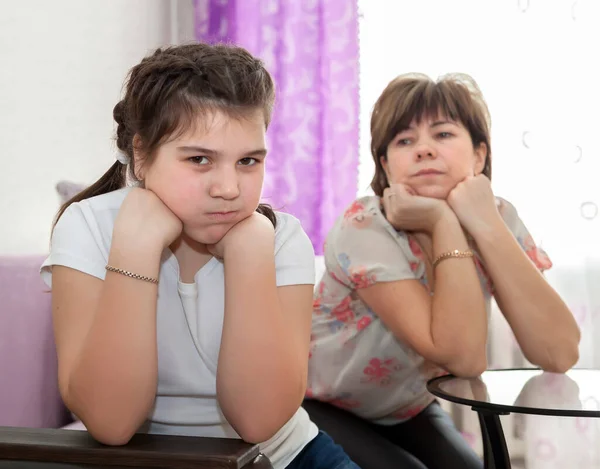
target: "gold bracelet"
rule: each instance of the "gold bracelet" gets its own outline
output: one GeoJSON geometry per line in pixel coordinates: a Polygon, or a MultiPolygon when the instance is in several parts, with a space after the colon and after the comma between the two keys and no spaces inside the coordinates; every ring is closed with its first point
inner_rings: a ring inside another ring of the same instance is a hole
{"type": "Polygon", "coordinates": [[[469,250],[465,251],[453,250],[439,255],[433,262],[432,266],[435,270],[435,268],[441,261],[452,258],[472,258],[474,255],[473,251],[469,250]]]}
{"type": "Polygon", "coordinates": [[[158,279],[144,276],[137,274],[124,270],[113,267],[109,265],[106,265],[105,268],[106,270],[124,275],[128,277],[148,282],[155,284],[158,284],[158,279]]]}

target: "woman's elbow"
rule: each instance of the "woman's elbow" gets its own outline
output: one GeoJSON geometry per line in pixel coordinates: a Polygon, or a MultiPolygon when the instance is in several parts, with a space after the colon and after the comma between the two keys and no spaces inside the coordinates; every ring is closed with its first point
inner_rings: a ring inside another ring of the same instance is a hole
{"type": "Polygon", "coordinates": [[[480,376],[487,368],[487,359],[485,353],[480,354],[473,354],[470,356],[463,356],[450,363],[445,366],[448,372],[457,377],[464,378],[474,378],[480,376]]]}
{"type": "Polygon", "coordinates": [[[579,361],[579,350],[577,345],[564,348],[556,353],[539,366],[545,371],[555,373],[564,373],[571,369],[579,361]]]}

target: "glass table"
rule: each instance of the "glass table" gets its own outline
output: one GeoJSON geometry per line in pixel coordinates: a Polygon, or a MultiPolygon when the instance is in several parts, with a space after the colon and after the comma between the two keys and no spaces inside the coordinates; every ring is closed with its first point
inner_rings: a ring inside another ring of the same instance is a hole
{"type": "Polygon", "coordinates": [[[499,416],[514,413],[575,417],[600,418],[600,370],[582,369],[573,369],[564,374],[546,373],[539,369],[486,370],[480,377],[471,379],[458,378],[451,375],[434,378],[428,382],[427,389],[436,397],[459,404],[470,406],[478,415],[482,433],[485,467],[489,469],[500,469],[511,468],[510,459],[499,416]]]}

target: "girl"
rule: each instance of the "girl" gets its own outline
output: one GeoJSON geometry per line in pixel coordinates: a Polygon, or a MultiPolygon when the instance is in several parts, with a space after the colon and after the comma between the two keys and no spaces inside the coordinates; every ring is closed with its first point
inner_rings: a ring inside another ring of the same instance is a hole
{"type": "Polygon", "coordinates": [[[274,100],[274,83],[260,61],[241,48],[222,45],[193,44],[158,50],[131,70],[124,98],[113,108],[117,127],[118,160],[99,181],[61,207],[53,232],[51,252],[42,267],[42,276],[53,291],[53,314],[59,366],[59,387],[66,406],[79,416],[93,437],[108,445],[124,445],[136,431],[171,434],[240,438],[260,445],[276,468],[357,468],[331,439],[317,429],[300,406],[306,385],[314,263],[312,247],[298,220],[259,204],[266,156],[265,134],[274,100]]]}
{"type": "Polygon", "coordinates": [[[314,307],[308,396],[322,402],[307,400],[305,406],[314,421],[347,450],[348,454],[364,468],[482,468],[482,463],[460,437],[452,422],[426,390],[426,380],[445,372],[464,377],[477,376],[486,369],[487,323],[492,295],[508,320],[527,359],[547,371],[564,372],[578,360],[579,330],[569,310],[539,272],[552,266],[546,254],[537,247],[511,204],[494,196],[491,189],[491,154],[488,110],[475,82],[468,76],[448,76],[436,82],[420,74],[396,77],[385,89],[375,105],[371,119],[372,154],[377,168],[371,186],[377,196],[358,199],[340,216],[327,239],[325,249],[326,271],[317,288],[314,307]]]}

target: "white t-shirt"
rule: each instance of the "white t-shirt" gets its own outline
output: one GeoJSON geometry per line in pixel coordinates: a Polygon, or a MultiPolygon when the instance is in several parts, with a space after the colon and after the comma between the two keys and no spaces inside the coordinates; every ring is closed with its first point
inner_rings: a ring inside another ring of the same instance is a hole
{"type": "MultiPolygon", "coordinates": [[[[221,339],[224,311],[224,270],[221,262],[214,257],[197,272],[194,285],[180,282],[178,261],[168,248],[162,256],[159,278],[157,312],[158,380],[155,404],[142,431],[153,433],[235,438],[239,437],[220,411],[216,396],[216,369],[221,339]]],[[[116,216],[129,190],[126,188],[73,204],[65,211],[54,229],[50,254],[41,267],[41,275],[46,284],[51,287],[52,265],[63,265],[104,280],[116,216]]],[[[276,282],[278,286],[301,284],[313,284],[315,280],[313,247],[297,219],[288,214],[278,213],[275,241],[276,282]]],[[[261,445],[261,450],[270,458],[275,469],[285,468],[307,443],[317,435],[318,429],[300,407],[296,413],[273,438],[261,445]]]]}

